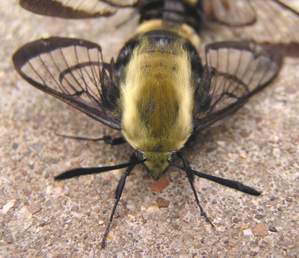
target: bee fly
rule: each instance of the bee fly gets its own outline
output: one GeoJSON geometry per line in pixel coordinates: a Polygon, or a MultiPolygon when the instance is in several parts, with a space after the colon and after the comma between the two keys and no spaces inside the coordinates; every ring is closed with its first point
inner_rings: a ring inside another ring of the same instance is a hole
{"type": "MultiPolygon", "coordinates": [[[[268,85],[278,74],[281,60],[267,49],[249,41],[236,42],[230,41],[206,44],[200,56],[196,48],[200,42],[198,24],[200,24],[202,10],[201,1],[143,1],[138,6],[142,18],[136,34],[124,46],[120,51],[116,61],[104,62],[101,47],[95,43],[80,39],[55,37],[30,42],[17,50],[13,57],[13,62],[18,73],[31,85],[63,101],[98,121],[114,129],[121,131],[122,137],[116,138],[105,136],[94,140],[102,141],[114,145],[127,143],[135,149],[128,162],[110,166],[72,169],[55,177],[56,181],[80,176],[106,172],[122,168],[126,169],[120,179],[115,192],[115,203],[102,240],[102,248],[105,245],[115,211],[121,197],[127,178],[137,164],[143,164],[153,179],[158,180],[169,167],[175,167],[185,172],[189,181],[201,214],[207,222],[213,225],[199,202],[198,194],[194,186],[194,176],[200,177],[251,195],[259,196],[260,192],[237,181],[221,178],[193,169],[183,152],[188,141],[215,123],[234,113],[246,103],[248,99],[268,85]]],[[[70,15],[80,11],[63,6],[63,1],[48,1],[36,1],[46,8],[38,10],[50,12],[55,7],[62,7],[61,16],[70,15]]],[[[126,1],[122,1],[122,6],[115,1],[102,1],[114,8],[126,6],[126,1]]],[[[20,1],[24,4],[35,1],[20,1]]],[[[77,14],[83,16],[84,10],[77,14]]],[[[103,11],[103,15],[108,13],[103,11]]]]}

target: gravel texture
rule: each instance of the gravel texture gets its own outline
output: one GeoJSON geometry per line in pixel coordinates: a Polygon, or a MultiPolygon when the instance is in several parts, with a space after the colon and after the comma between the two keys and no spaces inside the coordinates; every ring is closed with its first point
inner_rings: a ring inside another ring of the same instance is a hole
{"type": "Polygon", "coordinates": [[[119,21],[118,17],[110,21],[98,19],[86,21],[68,21],[35,16],[19,8],[15,0],[6,1],[0,1],[0,37],[1,41],[0,62],[0,213],[1,232],[0,239],[0,257],[196,257],[297,257],[299,253],[299,239],[298,226],[299,142],[299,59],[287,59],[279,77],[271,86],[254,98],[237,114],[221,126],[210,129],[187,153],[194,167],[214,174],[236,179],[262,190],[264,195],[256,198],[201,180],[196,180],[196,186],[201,195],[201,202],[217,229],[213,229],[200,216],[191,190],[184,174],[174,169],[169,170],[162,182],[156,183],[139,166],[129,178],[113,224],[106,249],[100,249],[100,240],[112,207],[114,190],[122,171],[95,176],[89,176],[58,183],[52,178],[60,172],[73,167],[109,164],[127,160],[130,153],[129,146],[112,147],[101,143],[84,143],[55,136],[55,132],[89,135],[118,134],[60,102],[36,90],[24,82],[16,73],[11,63],[11,57],[16,48],[31,40],[50,35],[73,36],[99,42],[103,47],[105,57],[113,56],[134,30],[134,24],[129,24],[116,33],[113,25],[119,21]]]}

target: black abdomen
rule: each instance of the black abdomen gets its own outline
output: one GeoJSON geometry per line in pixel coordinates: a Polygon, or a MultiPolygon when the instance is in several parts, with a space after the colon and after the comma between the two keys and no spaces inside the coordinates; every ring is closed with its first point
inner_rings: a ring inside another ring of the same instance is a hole
{"type": "Polygon", "coordinates": [[[175,24],[180,24],[185,23],[191,26],[198,32],[201,28],[201,23],[203,11],[202,0],[198,0],[196,4],[192,5],[186,1],[180,0],[143,0],[139,6],[141,18],[140,16],[140,23],[146,21],[154,19],[159,19],[175,24]]]}

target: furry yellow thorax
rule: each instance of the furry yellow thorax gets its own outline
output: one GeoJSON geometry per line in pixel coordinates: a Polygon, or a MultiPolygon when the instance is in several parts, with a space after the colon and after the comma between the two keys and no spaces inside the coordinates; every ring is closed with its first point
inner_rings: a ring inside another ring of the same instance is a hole
{"type": "Polygon", "coordinates": [[[192,130],[193,88],[191,77],[189,56],[182,46],[182,41],[178,40],[170,46],[166,44],[151,44],[145,36],[139,45],[134,51],[127,67],[125,79],[121,85],[122,132],[126,139],[134,148],[143,152],[172,152],[181,149],[191,134],[192,130]]]}

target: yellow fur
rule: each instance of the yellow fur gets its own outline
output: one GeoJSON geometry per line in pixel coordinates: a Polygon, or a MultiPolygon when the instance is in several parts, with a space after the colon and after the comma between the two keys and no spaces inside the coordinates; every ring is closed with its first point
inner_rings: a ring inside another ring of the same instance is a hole
{"type": "Polygon", "coordinates": [[[135,49],[126,71],[126,80],[122,83],[121,88],[122,122],[122,132],[126,139],[134,148],[144,152],[170,152],[178,150],[184,146],[192,131],[193,88],[191,77],[191,68],[187,53],[182,47],[182,43],[180,40],[168,49],[162,46],[158,48],[149,44],[146,37],[137,49],[135,49]]]}

